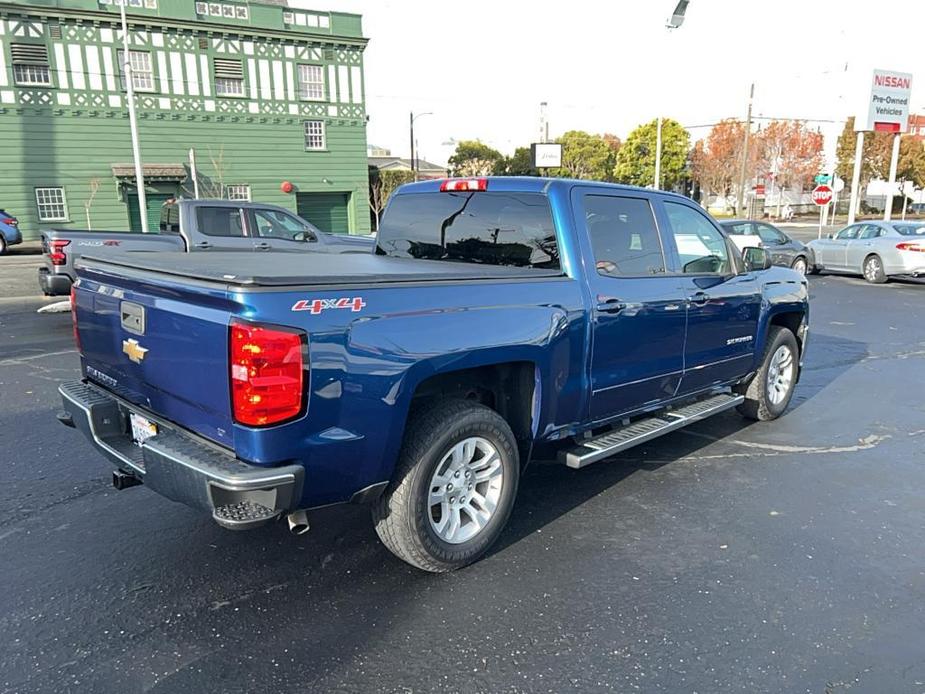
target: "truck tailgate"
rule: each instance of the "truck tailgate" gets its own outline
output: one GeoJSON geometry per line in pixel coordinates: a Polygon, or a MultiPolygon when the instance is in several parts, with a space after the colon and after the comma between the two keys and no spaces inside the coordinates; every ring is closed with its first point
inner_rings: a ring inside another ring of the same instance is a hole
{"type": "Polygon", "coordinates": [[[237,305],[220,290],[148,280],[142,281],[100,271],[82,271],[80,283],[75,292],[77,323],[86,376],[122,398],[161,417],[228,447],[234,445],[229,392],[228,337],[230,317],[237,305]]]}

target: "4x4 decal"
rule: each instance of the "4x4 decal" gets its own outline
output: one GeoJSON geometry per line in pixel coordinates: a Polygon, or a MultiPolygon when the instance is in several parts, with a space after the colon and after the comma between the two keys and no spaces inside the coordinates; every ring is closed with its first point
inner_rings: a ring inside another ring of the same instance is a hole
{"type": "Polygon", "coordinates": [[[327,298],[305,299],[297,301],[291,308],[292,311],[307,311],[314,315],[318,315],[323,311],[329,309],[348,309],[352,312],[359,312],[367,305],[362,297],[355,297],[353,298],[327,298]]]}

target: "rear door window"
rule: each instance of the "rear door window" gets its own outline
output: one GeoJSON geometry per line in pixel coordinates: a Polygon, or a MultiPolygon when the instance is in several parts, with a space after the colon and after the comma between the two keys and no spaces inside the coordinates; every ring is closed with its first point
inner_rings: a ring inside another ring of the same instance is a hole
{"type": "Polygon", "coordinates": [[[787,242],[787,238],[780,232],[772,226],[764,224],[757,224],[756,226],[758,235],[763,243],[771,245],[780,245],[787,242]]]}
{"type": "Polygon", "coordinates": [[[393,197],[383,217],[377,239],[376,254],[412,258],[555,269],[560,267],[557,239],[546,195],[531,193],[475,192],[402,193],[393,197]]]}
{"type": "Polygon", "coordinates": [[[665,260],[653,213],[648,200],[641,198],[587,194],[584,200],[586,223],[598,274],[613,276],[640,276],[665,273],[665,260]]]}
{"type": "Polygon", "coordinates": [[[857,239],[872,239],[877,238],[883,234],[882,230],[879,226],[872,224],[867,224],[862,227],[857,239]]]}
{"type": "Polygon", "coordinates": [[[233,206],[199,206],[196,210],[199,233],[212,236],[241,237],[245,235],[240,207],[233,206]]]}

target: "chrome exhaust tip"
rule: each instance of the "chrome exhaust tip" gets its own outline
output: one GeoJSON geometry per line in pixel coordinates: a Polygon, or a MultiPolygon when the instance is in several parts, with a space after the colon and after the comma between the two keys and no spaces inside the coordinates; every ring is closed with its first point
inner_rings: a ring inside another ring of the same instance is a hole
{"type": "Polygon", "coordinates": [[[306,510],[300,510],[292,513],[287,516],[288,527],[291,533],[295,535],[301,535],[309,531],[310,527],[308,520],[306,510]]]}

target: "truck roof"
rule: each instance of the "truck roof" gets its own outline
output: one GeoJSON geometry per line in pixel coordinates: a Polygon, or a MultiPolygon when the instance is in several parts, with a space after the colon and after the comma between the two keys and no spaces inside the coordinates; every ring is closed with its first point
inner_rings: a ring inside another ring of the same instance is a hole
{"type": "MultiPolygon", "coordinates": [[[[554,187],[570,188],[576,186],[594,187],[610,190],[629,192],[641,192],[652,193],[689,200],[683,196],[669,191],[655,190],[638,186],[598,181],[566,178],[519,176],[473,176],[469,177],[458,177],[464,179],[485,179],[487,183],[487,191],[506,192],[547,193],[554,187]]],[[[403,185],[394,194],[401,194],[439,192],[441,184],[448,179],[432,179],[403,185]]]]}

